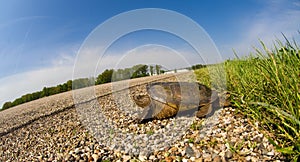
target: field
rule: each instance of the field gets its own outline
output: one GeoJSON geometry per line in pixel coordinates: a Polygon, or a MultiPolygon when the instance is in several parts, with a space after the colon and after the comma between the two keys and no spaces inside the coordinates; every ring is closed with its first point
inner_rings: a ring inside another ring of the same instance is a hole
{"type": "Polygon", "coordinates": [[[259,129],[266,135],[271,143],[276,146],[277,150],[296,162],[300,157],[300,72],[300,49],[295,41],[290,42],[286,38],[286,42],[277,41],[275,45],[271,49],[267,48],[263,42],[261,42],[261,49],[256,48],[256,53],[246,57],[233,59],[217,65],[195,71],[198,81],[206,84],[220,91],[225,90],[229,91],[231,95],[231,102],[238,108],[254,123],[259,122],[261,126],[259,129]]]}

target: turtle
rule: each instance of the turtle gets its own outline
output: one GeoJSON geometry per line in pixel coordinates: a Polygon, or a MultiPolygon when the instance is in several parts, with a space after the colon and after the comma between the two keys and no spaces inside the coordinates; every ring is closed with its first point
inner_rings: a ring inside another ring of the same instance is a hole
{"type": "Polygon", "coordinates": [[[219,99],[217,91],[212,90],[205,85],[201,84],[197,82],[154,82],[146,85],[147,95],[137,95],[133,97],[133,99],[137,106],[143,108],[142,113],[138,116],[137,121],[139,123],[144,123],[148,121],[156,119],[160,120],[177,116],[190,116],[195,115],[200,118],[207,117],[213,115],[215,110],[220,107],[219,99]]]}

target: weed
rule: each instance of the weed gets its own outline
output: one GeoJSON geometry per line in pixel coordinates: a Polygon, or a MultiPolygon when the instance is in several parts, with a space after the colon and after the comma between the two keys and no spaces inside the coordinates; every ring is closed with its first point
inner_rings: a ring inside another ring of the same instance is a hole
{"type": "MultiPolygon", "coordinates": [[[[261,124],[260,131],[267,131],[272,136],[267,136],[270,142],[275,146],[277,150],[284,154],[289,159],[295,161],[300,157],[300,88],[300,49],[295,40],[292,43],[284,36],[286,40],[284,43],[278,39],[271,50],[267,48],[265,44],[261,42],[262,49],[255,48],[256,53],[242,58],[237,58],[232,60],[228,60],[224,63],[224,67],[226,75],[226,86],[228,91],[232,94],[231,99],[235,107],[240,109],[242,113],[248,117],[253,122],[259,121],[261,124]]],[[[210,79],[208,75],[208,69],[204,68],[195,71],[195,73],[199,82],[207,85],[214,80],[217,80],[215,75],[210,79]]],[[[209,85],[212,87],[218,87],[218,85],[209,85]]],[[[230,148],[234,151],[239,148],[230,148]]],[[[216,67],[220,66],[221,64],[216,65],[216,67]]]]}

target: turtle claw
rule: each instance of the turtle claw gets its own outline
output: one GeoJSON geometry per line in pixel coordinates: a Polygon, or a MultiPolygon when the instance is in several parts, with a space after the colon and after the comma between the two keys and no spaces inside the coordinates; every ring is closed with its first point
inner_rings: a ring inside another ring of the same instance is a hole
{"type": "Polygon", "coordinates": [[[145,107],[143,111],[140,116],[136,119],[137,123],[141,124],[144,123],[145,123],[152,120],[153,119],[152,115],[152,111],[151,106],[150,104],[149,106],[145,107]]]}

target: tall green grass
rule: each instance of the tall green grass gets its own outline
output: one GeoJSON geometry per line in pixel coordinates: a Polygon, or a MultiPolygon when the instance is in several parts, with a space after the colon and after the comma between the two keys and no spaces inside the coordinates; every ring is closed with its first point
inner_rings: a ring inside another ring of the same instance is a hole
{"type": "MultiPolygon", "coordinates": [[[[258,121],[261,123],[263,132],[268,132],[266,134],[272,144],[276,146],[277,150],[281,152],[290,159],[296,161],[300,158],[300,49],[296,42],[291,43],[286,38],[286,42],[277,41],[271,51],[268,49],[263,42],[261,42],[262,48],[260,49],[256,48],[256,53],[243,58],[238,58],[225,62],[225,68],[227,80],[227,90],[230,91],[232,101],[236,107],[240,108],[245,115],[253,121],[258,121]]],[[[203,79],[200,76],[205,73],[205,69],[201,69],[195,72],[199,80],[203,79]]],[[[206,78],[203,82],[207,82],[206,78]]]]}

